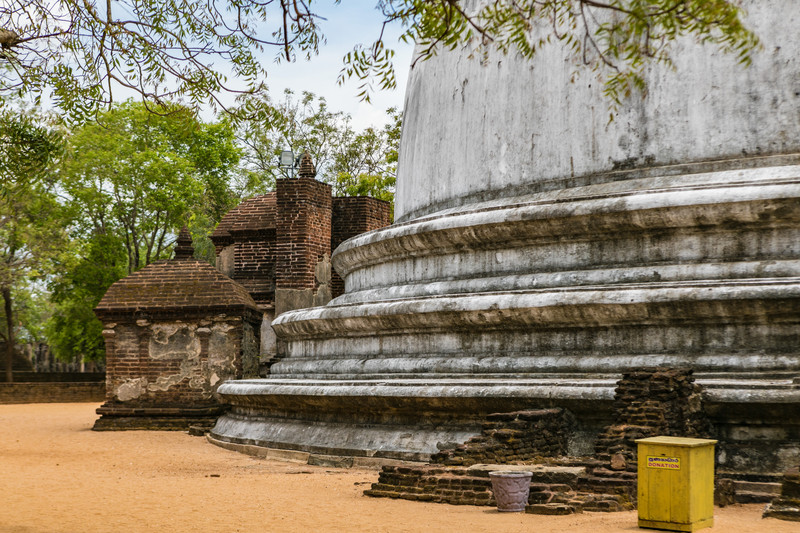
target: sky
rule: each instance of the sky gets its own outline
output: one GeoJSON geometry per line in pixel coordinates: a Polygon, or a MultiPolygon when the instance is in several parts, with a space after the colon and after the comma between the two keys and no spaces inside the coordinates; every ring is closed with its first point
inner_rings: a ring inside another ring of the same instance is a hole
{"type": "Polygon", "coordinates": [[[402,108],[409,68],[412,56],[412,45],[397,41],[402,29],[398,26],[388,28],[384,40],[387,46],[396,50],[394,61],[397,78],[397,88],[391,91],[377,91],[371,95],[371,103],[361,102],[358,97],[359,82],[355,79],[338,86],[336,81],[343,64],[341,59],[356,44],[370,44],[378,37],[383,19],[371,0],[352,1],[344,0],[336,7],[330,2],[314,3],[314,10],[327,19],[319,23],[327,39],[327,44],[321,45],[319,55],[310,61],[300,58],[294,63],[271,64],[267,59],[268,76],[266,82],[273,98],[280,99],[285,88],[289,88],[297,94],[307,90],[325,98],[331,111],[344,111],[353,117],[353,125],[357,130],[370,126],[380,126],[386,123],[385,110],[390,107],[402,108]]]}

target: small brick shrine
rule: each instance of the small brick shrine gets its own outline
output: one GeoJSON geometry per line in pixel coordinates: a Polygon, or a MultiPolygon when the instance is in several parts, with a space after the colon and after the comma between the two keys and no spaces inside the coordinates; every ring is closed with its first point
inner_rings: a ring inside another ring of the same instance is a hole
{"type": "Polygon", "coordinates": [[[94,425],[94,430],[137,429],[185,429],[192,425],[209,425],[225,409],[215,397],[216,388],[225,380],[257,376],[261,311],[244,286],[223,275],[206,262],[194,260],[189,232],[185,227],[178,238],[174,259],[153,263],[112,285],[94,311],[104,325],[107,361],[106,401],[97,411],[101,416],[94,425]]]}
{"type": "Polygon", "coordinates": [[[330,185],[315,180],[316,171],[307,151],[301,158],[297,178],[276,180],[276,190],[244,201],[226,214],[210,237],[215,246],[218,270],[244,286],[252,296],[264,316],[261,332],[262,373],[266,374],[270,365],[279,357],[279,346],[270,325],[276,316],[290,310],[323,305],[344,292],[343,280],[331,269],[330,257],[333,250],[344,241],[359,234],[384,227],[391,223],[391,206],[388,202],[368,197],[332,197],[330,185]]]}

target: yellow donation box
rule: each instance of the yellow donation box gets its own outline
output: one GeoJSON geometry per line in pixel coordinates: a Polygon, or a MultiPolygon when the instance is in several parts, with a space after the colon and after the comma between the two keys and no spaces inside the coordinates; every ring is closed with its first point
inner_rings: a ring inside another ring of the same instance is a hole
{"type": "Polygon", "coordinates": [[[638,448],[638,527],[690,532],[713,526],[714,474],[714,445],[716,440],[661,436],[636,440],[638,448]]]}

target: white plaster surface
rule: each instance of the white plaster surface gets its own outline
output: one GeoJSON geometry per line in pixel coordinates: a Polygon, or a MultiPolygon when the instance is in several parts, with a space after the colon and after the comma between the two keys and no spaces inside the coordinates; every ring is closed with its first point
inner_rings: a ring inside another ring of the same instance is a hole
{"type": "Polygon", "coordinates": [[[118,386],[115,391],[115,395],[119,401],[125,402],[139,398],[145,392],[147,383],[146,379],[142,378],[127,380],[118,386]]]}
{"type": "Polygon", "coordinates": [[[197,325],[178,322],[176,323],[158,323],[150,325],[151,333],[149,344],[149,356],[154,359],[173,359],[196,358],[200,356],[200,342],[196,335],[197,325]]]}
{"type": "Polygon", "coordinates": [[[586,70],[572,82],[576,67],[567,61],[558,45],[542,47],[532,63],[510,55],[491,54],[486,62],[457,53],[441,53],[427,61],[421,61],[411,70],[407,87],[397,185],[395,215],[401,221],[435,210],[463,203],[460,198],[515,186],[543,185],[547,182],[611,170],[623,163],[639,165],[684,163],[691,161],[800,151],[798,104],[800,100],[800,44],[795,36],[800,19],[800,6],[792,0],[749,0],[742,2],[750,15],[746,22],[759,35],[764,47],[748,69],[738,65],[735,57],[685,39],[674,44],[675,70],[660,65],[647,71],[648,96],[632,95],[609,123],[609,102],[601,93],[599,80],[586,70]]]}

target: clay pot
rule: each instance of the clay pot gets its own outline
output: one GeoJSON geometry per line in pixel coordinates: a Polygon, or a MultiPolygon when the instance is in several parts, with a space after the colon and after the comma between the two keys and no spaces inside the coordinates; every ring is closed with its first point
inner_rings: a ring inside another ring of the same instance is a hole
{"type": "Polygon", "coordinates": [[[496,471],[489,473],[493,491],[497,506],[498,511],[503,512],[523,512],[528,502],[532,472],[518,471],[496,471]]]}

